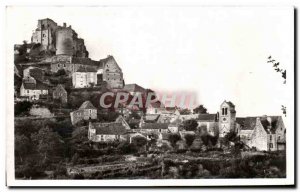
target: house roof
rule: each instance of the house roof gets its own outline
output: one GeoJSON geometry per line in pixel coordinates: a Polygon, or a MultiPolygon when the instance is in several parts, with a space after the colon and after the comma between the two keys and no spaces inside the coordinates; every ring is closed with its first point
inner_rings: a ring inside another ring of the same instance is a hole
{"type": "Polygon", "coordinates": [[[59,91],[66,92],[66,91],[63,85],[62,84],[58,84],[55,88],[54,92],[55,91],[59,91]]]}
{"type": "Polygon", "coordinates": [[[237,121],[236,122],[241,125],[241,130],[252,130],[255,128],[256,124],[256,119],[259,118],[262,125],[267,132],[268,133],[275,133],[277,124],[280,117],[281,116],[264,116],[260,117],[252,117],[240,118],[236,118],[237,121]]]}
{"type": "Polygon", "coordinates": [[[145,92],[146,90],[142,87],[136,84],[126,84],[123,89],[124,90],[130,92],[145,92]]]}
{"type": "Polygon", "coordinates": [[[31,83],[23,82],[24,89],[35,90],[48,90],[48,85],[45,84],[39,81],[36,81],[35,85],[34,83],[31,83]]]}
{"type": "Polygon", "coordinates": [[[35,90],[35,84],[33,83],[23,83],[24,89],[35,90]]]}
{"type": "Polygon", "coordinates": [[[77,71],[75,72],[83,72],[81,73],[86,72],[86,73],[89,72],[97,72],[94,68],[90,67],[79,67],[77,71]]]}
{"type": "Polygon", "coordinates": [[[89,101],[85,101],[80,107],[79,109],[96,109],[96,107],[94,107],[92,103],[89,101]]]}
{"type": "Polygon", "coordinates": [[[80,64],[89,65],[98,66],[100,62],[99,61],[95,61],[89,58],[73,57],[72,58],[72,63],[76,64],[80,64]]]}
{"type": "Polygon", "coordinates": [[[96,129],[96,134],[99,135],[122,135],[127,133],[126,127],[121,124],[123,123],[119,123],[114,122],[110,123],[95,123],[91,125],[92,127],[92,128],[96,129]]]}
{"type": "Polygon", "coordinates": [[[168,125],[170,124],[167,123],[146,123],[142,125],[141,129],[168,129],[168,125]]]}
{"type": "Polygon", "coordinates": [[[217,115],[215,114],[199,114],[198,119],[196,120],[201,121],[216,121],[217,119],[217,115]]]}
{"type": "Polygon", "coordinates": [[[157,120],[158,120],[160,115],[158,114],[146,114],[143,118],[144,121],[147,122],[157,122],[157,120]]]}

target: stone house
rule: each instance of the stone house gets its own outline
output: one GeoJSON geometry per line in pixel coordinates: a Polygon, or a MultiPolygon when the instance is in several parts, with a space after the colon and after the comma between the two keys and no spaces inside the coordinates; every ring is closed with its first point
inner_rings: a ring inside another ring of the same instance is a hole
{"type": "Polygon", "coordinates": [[[141,118],[140,122],[139,127],[138,129],[135,129],[135,131],[143,134],[148,138],[150,139],[154,137],[156,138],[158,137],[160,133],[167,133],[169,132],[168,127],[169,124],[167,123],[157,123],[155,119],[151,121],[147,120],[144,120],[144,118],[141,118]]]}
{"type": "Polygon", "coordinates": [[[281,150],[285,150],[286,135],[285,137],[286,130],[281,116],[263,116],[261,117],[253,117],[239,118],[237,124],[238,134],[241,141],[250,147],[254,147],[258,150],[272,151],[281,150]]]}
{"type": "Polygon", "coordinates": [[[67,91],[65,90],[63,85],[59,84],[60,85],[57,85],[53,91],[53,99],[60,100],[60,102],[64,104],[65,103],[67,103],[67,91]]]}
{"type": "Polygon", "coordinates": [[[127,133],[128,131],[125,126],[121,123],[116,122],[104,123],[93,123],[89,122],[88,134],[88,138],[90,141],[97,142],[104,142],[123,141],[128,141],[128,137],[127,133]]]}
{"type": "Polygon", "coordinates": [[[145,89],[142,87],[136,84],[126,84],[123,88],[123,90],[131,94],[131,95],[138,94],[142,95],[146,93],[146,89],[145,89]]]}
{"type": "Polygon", "coordinates": [[[92,68],[79,68],[76,72],[72,74],[72,79],[73,87],[75,88],[79,88],[92,87],[92,86],[97,84],[97,71],[92,68]]]}
{"type": "Polygon", "coordinates": [[[95,61],[88,58],[79,58],[71,56],[65,55],[58,55],[51,57],[50,61],[51,63],[50,67],[52,72],[56,73],[57,71],[62,70],[62,69],[66,71],[66,73],[70,75],[70,76],[78,70],[78,69],[83,68],[92,68],[95,70],[97,70],[100,65],[100,63],[99,61],[95,61]]]}
{"type": "Polygon", "coordinates": [[[165,107],[160,102],[156,102],[154,103],[150,103],[147,107],[146,114],[161,114],[164,110],[165,112],[165,107]]]}
{"type": "Polygon", "coordinates": [[[196,119],[198,124],[198,130],[201,129],[203,131],[202,129],[205,129],[206,132],[211,135],[214,136],[215,136],[219,134],[218,130],[219,131],[218,114],[199,114],[198,118],[196,119]]]}
{"type": "Polygon", "coordinates": [[[122,70],[117,63],[113,56],[109,55],[107,58],[103,59],[100,60],[100,64],[103,68],[99,71],[98,76],[101,76],[102,80],[106,82],[109,89],[122,89],[124,86],[124,82],[122,70]]]}
{"type": "Polygon", "coordinates": [[[94,107],[90,101],[85,101],[80,107],[79,109],[70,113],[71,121],[73,125],[74,125],[80,121],[82,120],[86,120],[97,119],[97,111],[96,107],[94,107]]]}
{"type": "Polygon", "coordinates": [[[29,80],[27,77],[25,81],[24,78],[21,86],[20,89],[20,96],[22,97],[26,97],[28,101],[29,100],[32,100],[47,99],[49,86],[39,81],[34,80],[32,77],[29,77],[29,80]]]}

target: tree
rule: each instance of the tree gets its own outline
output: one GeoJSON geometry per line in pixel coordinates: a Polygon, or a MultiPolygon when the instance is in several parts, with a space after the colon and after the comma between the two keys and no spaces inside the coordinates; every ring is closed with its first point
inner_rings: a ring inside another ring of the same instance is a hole
{"type": "Polygon", "coordinates": [[[123,142],[122,142],[118,145],[117,149],[119,150],[124,154],[129,154],[136,153],[138,151],[136,147],[133,143],[123,142]]]}
{"type": "Polygon", "coordinates": [[[45,126],[45,127],[39,130],[38,133],[35,133],[31,135],[31,137],[32,141],[36,144],[38,152],[43,155],[44,159],[45,160],[46,160],[50,157],[59,156],[62,154],[63,150],[63,141],[59,135],[55,132],[54,132],[47,126],[45,126]]]}
{"type": "Polygon", "coordinates": [[[180,112],[181,115],[186,115],[191,114],[191,111],[188,109],[181,109],[180,112]]]}
{"type": "Polygon", "coordinates": [[[281,73],[281,75],[284,80],[284,82],[282,83],[286,84],[286,70],[285,70],[281,68],[279,68],[280,63],[278,62],[270,56],[268,57],[268,61],[266,62],[271,63],[273,64],[274,71],[275,70],[277,72],[281,73]]]}
{"type": "Polygon", "coordinates": [[[147,139],[145,137],[139,136],[134,137],[132,139],[132,143],[138,147],[141,147],[147,144],[147,139]]]}
{"type": "Polygon", "coordinates": [[[170,134],[168,138],[168,139],[170,142],[173,148],[175,148],[177,141],[179,141],[181,138],[179,134],[178,134],[172,133],[174,134],[170,134]]]}
{"type": "Polygon", "coordinates": [[[184,136],[187,146],[190,147],[193,143],[193,142],[195,139],[195,135],[193,134],[187,134],[184,136]]]}
{"type": "Polygon", "coordinates": [[[195,112],[193,113],[202,114],[207,114],[207,109],[202,105],[200,105],[193,110],[195,112]]]}
{"type": "Polygon", "coordinates": [[[23,157],[27,155],[29,153],[31,145],[30,140],[24,135],[15,135],[15,155],[18,156],[19,156],[21,162],[23,162],[23,157]]]}
{"type": "Polygon", "coordinates": [[[32,107],[32,103],[28,101],[24,101],[16,103],[14,107],[15,107],[15,114],[16,116],[19,115],[26,113],[28,113],[31,107],[32,107]]]}
{"type": "Polygon", "coordinates": [[[237,141],[238,137],[237,138],[237,133],[235,131],[231,131],[229,132],[224,136],[225,142],[233,142],[237,141]]]}
{"type": "Polygon", "coordinates": [[[196,130],[198,126],[198,124],[196,120],[192,119],[184,121],[182,125],[183,129],[185,129],[187,131],[196,131],[196,130]]]}
{"type": "MultiPolygon", "coordinates": [[[[272,56],[269,56],[268,59],[267,63],[272,63],[273,65],[274,70],[277,72],[281,73],[282,78],[284,79],[283,84],[286,84],[286,70],[281,68],[279,68],[280,62],[277,62],[274,58],[273,60],[272,56]]],[[[286,106],[282,105],[281,108],[282,111],[285,116],[286,116],[286,106]]]]}
{"type": "Polygon", "coordinates": [[[55,76],[62,76],[66,75],[66,71],[64,69],[60,69],[56,72],[55,76]]]}

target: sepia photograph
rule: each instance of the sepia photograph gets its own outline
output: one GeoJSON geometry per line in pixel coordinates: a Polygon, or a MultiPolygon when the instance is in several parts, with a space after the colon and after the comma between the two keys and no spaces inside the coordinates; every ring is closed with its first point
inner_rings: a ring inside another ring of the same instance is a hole
{"type": "Polygon", "coordinates": [[[293,7],[201,6],[27,6],[6,6],[6,50],[7,96],[6,100],[7,136],[7,186],[235,186],[254,185],[259,186],[294,185],[295,130],[294,93],[294,17],[295,11],[293,7]]]}

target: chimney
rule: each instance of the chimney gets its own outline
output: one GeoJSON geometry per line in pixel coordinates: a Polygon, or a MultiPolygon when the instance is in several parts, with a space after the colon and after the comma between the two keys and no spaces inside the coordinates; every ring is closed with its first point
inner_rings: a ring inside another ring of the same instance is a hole
{"type": "Polygon", "coordinates": [[[63,23],[63,27],[66,27],[66,23],[63,23]]]}
{"type": "Polygon", "coordinates": [[[71,24],[70,26],[69,24],[69,28],[72,28],[71,24]]]}

